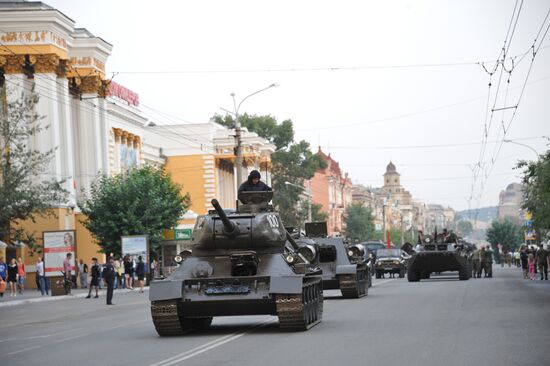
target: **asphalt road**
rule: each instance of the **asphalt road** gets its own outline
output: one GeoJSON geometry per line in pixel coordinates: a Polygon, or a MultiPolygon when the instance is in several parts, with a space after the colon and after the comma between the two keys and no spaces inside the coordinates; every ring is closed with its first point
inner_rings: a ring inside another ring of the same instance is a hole
{"type": "Polygon", "coordinates": [[[171,338],[158,338],[150,319],[147,295],[137,293],[115,294],[115,306],[105,306],[105,299],[72,299],[28,304],[0,308],[0,358],[2,365],[163,365],[316,365],[445,365],[550,365],[550,281],[523,281],[519,269],[495,268],[495,278],[458,281],[455,276],[439,277],[417,283],[409,283],[404,279],[377,279],[367,298],[343,301],[337,291],[325,291],[324,321],[307,332],[288,333],[279,331],[276,317],[262,316],[215,318],[211,328],[204,331],[171,338]]]}

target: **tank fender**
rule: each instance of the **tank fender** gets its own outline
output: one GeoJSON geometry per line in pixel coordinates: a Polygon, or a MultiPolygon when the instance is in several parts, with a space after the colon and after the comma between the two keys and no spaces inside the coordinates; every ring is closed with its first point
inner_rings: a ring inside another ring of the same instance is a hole
{"type": "Polygon", "coordinates": [[[355,274],[357,270],[357,265],[353,264],[349,264],[351,265],[337,265],[336,268],[336,275],[347,274],[355,274]]]}
{"type": "Polygon", "coordinates": [[[297,294],[302,293],[302,288],[303,276],[270,276],[270,286],[269,293],[282,293],[297,294]]]}
{"type": "Polygon", "coordinates": [[[160,280],[158,281],[154,281],[150,283],[149,300],[151,301],[166,300],[180,298],[182,297],[182,291],[183,281],[179,280],[178,281],[166,280],[160,280]]]}

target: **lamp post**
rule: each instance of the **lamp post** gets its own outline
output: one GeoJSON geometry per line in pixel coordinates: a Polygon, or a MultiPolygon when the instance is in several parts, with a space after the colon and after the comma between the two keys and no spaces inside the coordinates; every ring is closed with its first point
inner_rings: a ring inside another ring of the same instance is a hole
{"type": "Polygon", "coordinates": [[[242,183],[242,163],[241,140],[241,126],[239,118],[239,110],[243,102],[252,96],[274,87],[277,87],[278,85],[274,83],[264,88],[254,92],[250,94],[245,97],[237,104],[235,98],[235,93],[230,94],[233,100],[235,112],[235,153],[236,157],[237,177],[237,186],[242,183]]]}
{"type": "Polygon", "coordinates": [[[538,160],[540,156],[539,155],[537,151],[532,147],[528,145],[514,141],[506,139],[504,139],[503,142],[515,144],[521,146],[528,148],[534,152],[538,160]]]}
{"type": "Polygon", "coordinates": [[[309,189],[307,189],[299,185],[286,181],[285,180],[285,185],[288,185],[293,186],[299,188],[304,191],[304,192],[308,197],[308,222],[312,222],[312,206],[311,202],[312,200],[311,185],[311,181],[308,181],[309,185],[309,189]]]}

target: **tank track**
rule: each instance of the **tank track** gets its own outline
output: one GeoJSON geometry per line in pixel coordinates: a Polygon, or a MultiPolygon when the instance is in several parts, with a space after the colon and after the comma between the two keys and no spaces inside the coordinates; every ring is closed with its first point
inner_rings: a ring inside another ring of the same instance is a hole
{"type": "Polygon", "coordinates": [[[321,278],[304,278],[301,294],[275,294],[276,310],[279,321],[280,329],[292,331],[299,331],[306,330],[321,322],[323,310],[323,295],[321,278]]]}
{"type": "Polygon", "coordinates": [[[154,326],[157,332],[160,336],[170,336],[183,335],[188,331],[203,328],[210,326],[212,319],[211,317],[197,318],[184,318],[178,311],[178,307],[179,299],[172,300],[154,301],[151,304],[151,314],[154,326]]]}
{"type": "Polygon", "coordinates": [[[357,298],[369,295],[368,294],[368,275],[366,270],[359,270],[355,273],[357,274],[339,275],[339,282],[340,288],[343,298],[357,298]]]}

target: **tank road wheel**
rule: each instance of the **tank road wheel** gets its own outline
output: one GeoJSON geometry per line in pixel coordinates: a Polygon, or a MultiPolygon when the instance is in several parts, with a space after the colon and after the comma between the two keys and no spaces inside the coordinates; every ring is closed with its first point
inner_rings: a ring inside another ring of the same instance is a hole
{"type": "Polygon", "coordinates": [[[467,280],[470,278],[471,272],[471,271],[467,263],[459,270],[459,280],[467,280]]]}
{"type": "Polygon", "coordinates": [[[190,318],[186,318],[179,313],[178,308],[178,304],[179,300],[167,300],[163,301],[155,301],[151,303],[151,313],[153,322],[157,333],[161,336],[170,336],[181,335],[190,330],[195,330],[209,327],[212,321],[212,317],[190,318]]]}
{"type": "Polygon", "coordinates": [[[277,317],[279,318],[279,327],[284,330],[296,331],[307,330],[320,322],[322,318],[323,308],[323,295],[321,278],[304,278],[304,280],[301,294],[276,294],[275,296],[277,317]]]}
{"type": "Polygon", "coordinates": [[[420,273],[416,271],[409,268],[407,272],[408,283],[409,282],[419,282],[420,280],[420,273]]]}
{"type": "Polygon", "coordinates": [[[368,294],[368,281],[367,274],[366,270],[358,270],[355,274],[341,275],[338,277],[339,281],[339,285],[343,298],[357,298],[369,295],[368,294]]]}

